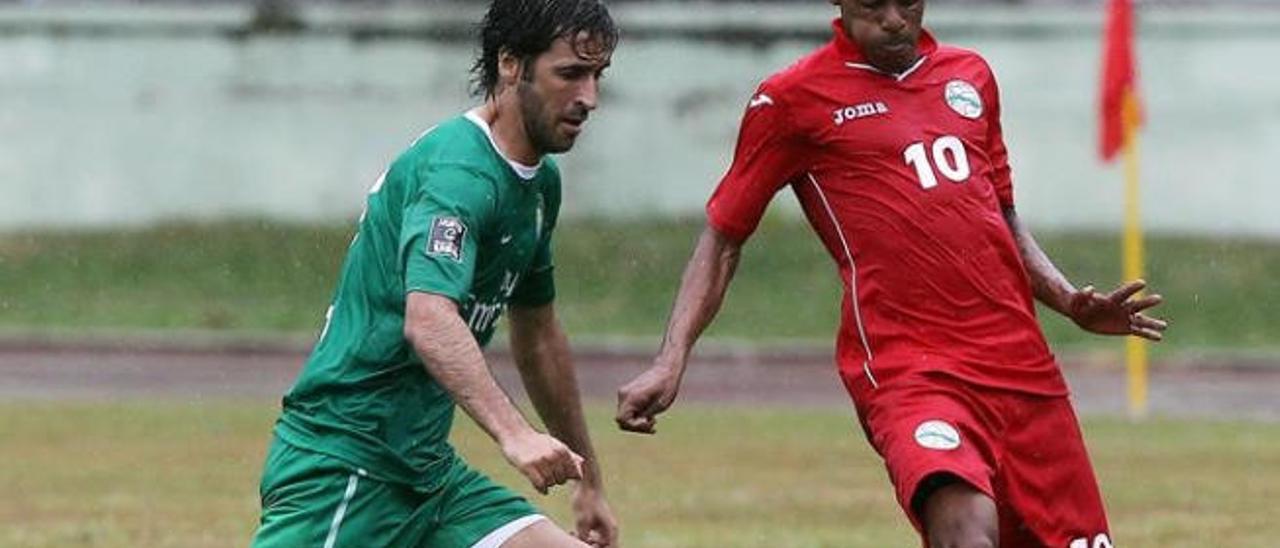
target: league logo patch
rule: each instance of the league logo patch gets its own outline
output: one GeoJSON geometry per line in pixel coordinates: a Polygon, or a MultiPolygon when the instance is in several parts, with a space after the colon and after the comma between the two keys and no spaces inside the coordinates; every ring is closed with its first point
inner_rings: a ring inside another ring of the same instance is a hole
{"type": "Polygon", "coordinates": [[[952,80],[945,86],[944,99],[950,108],[965,118],[976,119],[982,115],[984,109],[981,97],[973,85],[963,80],[952,80]]]}
{"type": "Polygon", "coordinates": [[[462,262],[462,246],[467,228],[459,218],[439,216],[432,221],[426,252],[431,256],[441,256],[450,258],[455,261],[462,262]]]}
{"type": "Polygon", "coordinates": [[[919,445],[928,449],[947,451],[953,450],[959,447],[961,443],[960,435],[954,427],[945,421],[937,420],[930,420],[921,423],[914,432],[914,437],[919,445]]]}

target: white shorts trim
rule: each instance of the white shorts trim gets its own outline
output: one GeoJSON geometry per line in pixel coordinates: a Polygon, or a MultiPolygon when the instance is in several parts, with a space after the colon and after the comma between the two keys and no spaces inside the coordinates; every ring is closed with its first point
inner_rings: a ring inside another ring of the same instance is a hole
{"type": "MultiPolygon", "coordinates": [[[[857,265],[845,235],[844,229],[835,214],[827,198],[815,176],[808,172],[807,176],[822,202],[836,231],[850,267],[849,293],[856,327],[865,355],[863,366],[864,374],[870,382],[873,388],[878,388],[878,383],[871,369],[871,365],[874,359],[862,317],[860,304],[858,298],[857,271],[857,265]]],[[[916,70],[923,59],[901,76],[899,81],[912,71],[916,70]]]]}
{"type": "MultiPolygon", "coordinates": [[[[329,532],[327,536],[324,548],[334,548],[338,533],[348,508],[348,506],[354,495],[358,484],[358,474],[350,474],[343,498],[334,515],[329,532]]],[[[362,476],[364,472],[362,468],[358,473],[362,476]]]]}
{"type": "Polygon", "coordinates": [[[532,525],[547,518],[542,515],[535,514],[518,518],[502,526],[488,534],[471,547],[474,548],[499,548],[507,541],[523,530],[532,525]]]}

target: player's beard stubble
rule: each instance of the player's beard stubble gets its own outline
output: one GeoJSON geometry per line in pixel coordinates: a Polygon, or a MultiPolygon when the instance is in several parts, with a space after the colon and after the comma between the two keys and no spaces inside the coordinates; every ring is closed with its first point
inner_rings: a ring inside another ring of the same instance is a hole
{"type": "Polygon", "coordinates": [[[564,115],[549,111],[547,99],[535,89],[531,82],[521,79],[516,86],[525,132],[530,141],[531,146],[541,155],[562,153],[572,149],[576,136],[556,131],[562,120],[570,120],[577,121],[579,126],[587,120],[587,111],[573,104],[564,115]]]}

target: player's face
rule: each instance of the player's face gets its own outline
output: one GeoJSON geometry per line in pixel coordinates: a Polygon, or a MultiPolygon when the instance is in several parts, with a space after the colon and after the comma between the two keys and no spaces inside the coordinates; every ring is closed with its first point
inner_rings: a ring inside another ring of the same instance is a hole
{"type": "Polygon", "coordinates": [[[566,38],[557,39],[549,50],[540,55],[528,68],[516,87],[526,132],[534,149],[541,154],[566,152],[572,147],[590,114],[597,106],[599,86],[604,70],[609,66],[612,53],[598,41],[584,35],[578,37],[576,50],[566,38]]]}
{"type": "Polygon", "coordinates": [[[840,7],[843,27],[849,36],[863,51],[871,65],[888,72],[899,73],[909,68],[918,58],[917,44],[921,31],[925,0],[830,0],[840,7]]]}

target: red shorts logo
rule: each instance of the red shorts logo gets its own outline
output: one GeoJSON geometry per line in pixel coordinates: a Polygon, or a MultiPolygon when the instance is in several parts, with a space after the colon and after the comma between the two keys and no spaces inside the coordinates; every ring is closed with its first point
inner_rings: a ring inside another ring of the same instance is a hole
{"type": "Polygon", "coordinates": [[[920,424],[915,430],[914,437],[919,445],[928,449],[947,451],[954,450],[960,446],[961,440],[958,431],[949,423],[939,420],[928,420],[920,424]]]}

